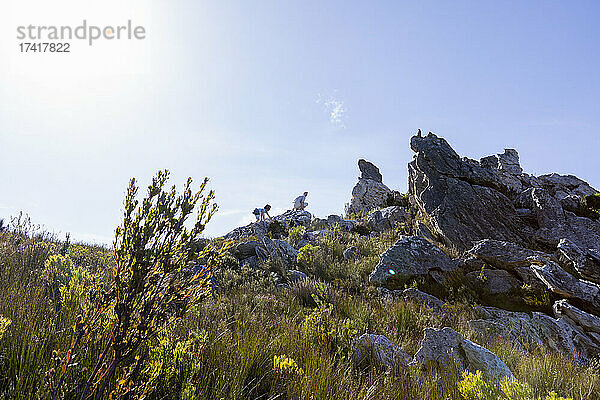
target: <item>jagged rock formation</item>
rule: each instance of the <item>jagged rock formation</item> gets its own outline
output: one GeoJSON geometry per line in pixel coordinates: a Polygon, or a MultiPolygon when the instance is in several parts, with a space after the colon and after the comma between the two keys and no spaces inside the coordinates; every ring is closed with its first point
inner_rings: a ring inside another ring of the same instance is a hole
{"type": "Polygon", "coordinates": [[[409,193],[412,199],[426,217],[433,232],[441,243],[458,255],[471,248],[476,240],[492,239],[515,243],[523,247],[543,249],[555,248],[562,238],[566,238],[582,245],[586,248],[598,248],[600,244],[600,224],[577,205],[582,204],[585,197],[598,192],[583,181],[573,176],[553,174],[536,177],[522,172],[516,150],[508,149],[502,154],[483,158],[479,161],[459,157],[445,140],[431,133],[425,137],[414,136],[411,140],[411,147],[416,154],[409,166],[409,193]]]}
{"type": "Polygon", "coordinates": [[[346,209],[346,214],[364,215],[374,209],[387,206],[390,199],[394,197],[394,192],[382,183],[382,176],[377,167],[373,164],[362,159],[357,162],[361,173],[357,183],[352,190],[352,198],[346,209]]]}
{"type": "MultiPolygon", "coordinates": [[[[293,241],[294,247],[274,234],[271,222],[260,222],[236,229],[225,237],[239,240],[232,252],[241,263],[253,266],[268,259],[277,259],[288,269],[295,268],[298,249],[330,234],[335,229],[376,236],[397,228],[412,236],[402,236],[382,254],[368,280],[377,286],[382,297],[390,301],[409,301],[425,305],[439,315],[446,315],[443,300],[452,291],[466,289],[483,307],[478,307],[480,316],[468,322],[472,331],[483,339],[496,336],[507,338],[526,350],[542,345],[585,364],[600,353],[600,222],[598,211],[600,196],[596,190],[579,178],[569,175],[548,174],[537,177],[523,173],[516,150],[507,149],[501,154],[485,157],[478,161],[460,157],[445,140],[431,133],[424,137],[416,136],[411,139],[411,147],[416,153],[409,165],[409,187],[407,198],[385,186],[378,168],[365,160],[359,160],[360,176],[347,211],[356,214],[356,220],[348,220],[334,214],[325,219],[314,218],[306,211],[289,211],[273,219],[286,227],[301,225],[308,230],[301,239],[293,241]],[[405,288],[407,283],[417,283],[422,290],[405,288]]],[[[496,356],[449,328],[426,330],[422,345],[412,362],[423,366],[433,364],[446,366],[449,351],[462,369],[481,369],[487,377],[495,381],[513,375],[496,356]]],[[[384,337],[364,334],[353,341],[356,352],[355,366],[364,364],[366,354],[378,366],[388,368],[406,364],[403,351],[384,337]]],[[[351,260],[363,257],[358,247],[347,247],[340,258],[351,260]]],[[[311,279],[298,270],[287,271],[287,281],[311,279]]]]}
{"type": "MultiPolygon", "coordinates": [[[[524,346],[544,345],[585,363],[600,352],[600,226],[597,210],[590,206],[599,193],[584,181],[571,175],[550,174],[537,177],[522,172],[517,151],[509,148],[500,154],[483,158],[479,161],[459,157],[445,140],[431,133],[425,137],[416,136],[411,139],[411,147],[416,153],[409,165],[409,199],[419,210],[419,222],[414,224],[415,231],[421,238],[404,238],[383,253],[370,278],[371,282],[392,288],[398,277],[407,280],[424,276],[440,277],[440,271],[456,271],[464,277],[463,284],[472,289],[484,304],[499,304],[509,309],[485,308],[485,317],[470,322],[471,327],[482,334],[495,334],[516,340],[524,346]],[[439,246],[456,259],[450,258],[434,245],[439,246]],[[529,309],[532,313],[519,312],[514,309],[529,309]]],[[[445,286],[445,279],[433,279],[445,286]]]]}
{"type": "Polygon", "coordinates": [[[524,350],[532,349],[538,346],[545,346],[555,351],[582,362],[587,362],[597,350],[597,345],[580,330],[575,327],[565,318],[560,315],[556,319],[543,313],[537,312],[530,313],[508,311],[492,307],[481,308],[482,318],[469,321],[469,326],[482,337],[501,337],[509,340],[518,345],[524,350]]]}

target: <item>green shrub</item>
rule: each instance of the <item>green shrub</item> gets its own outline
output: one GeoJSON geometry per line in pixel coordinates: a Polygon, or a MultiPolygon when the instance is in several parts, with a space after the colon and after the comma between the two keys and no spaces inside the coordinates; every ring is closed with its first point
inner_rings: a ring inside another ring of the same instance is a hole
{"type": "MultiPolygon", "coordinates": [[[[124,222],[116,229],[115,248],[116,267],[109,289],[102,294],[102,303],[98,304],[96,315],[111,316],[110,330],[105,333],[105,350],[101,353],[83,388],[82,399],[91,390],[96,392],[96,398],[100,398],[115,376],[124,373],[115,391],[116,395],[125,387],[136,388],[139,372],[145,361],[144,352],[150,339],[177,319],[182,318],[190,307],[210,289],[208,281],[210,271],[191,277],[189,272],[193,261],[209,257],[209,265],[214,265],[214,259],[220,257],[223,251],[212,253],[208,246],[198,255],[195,244],[217,208],[212,202],[214,195],[212,191],[205,197],[202,193],[208,181],[204,180],[198,192],[193,193],[191,188],[192,180],[188,180],[182,193],[178,195],[174,185],[169,192],[163,189],[169,175],[168,171],[160,171],[149,186],[147,196],[140,202],[136,199],[138,190],[134,179],[130,181],[125,200],[124,222]],[[200,205],[193,225],[188,229],[184,223],[195,211],[198,201],[200,205]]],[[[52,399],[56,398],[64,378],[64,373],[86,332],[99,328],[94,325],[99,319],[92,315],[86,321],[81,316],[74,329],[76,337],[62,362],[63,373],[56,383],[51,383],[52,399]]],[[[54,266],[60,267],[64,263],[54,262],[54,266]]],[[[135,394],[137,389],[131,389],[130,395],[135,394]]]]}
{"type": "MultiPolygon", "coordinates": [[[[483,379],[481,371],[478,371],[474,374],[468,371],[464,371],[462,375],[464,379],[457,384],[461,396],[466,400],[501,400],[505,398],[509,400],[541,400],[543,399],[534,397],[534,391],[531,386],[526,383],[522,383],[518,381],[510,381],[506,379],[501,383],[500,388],[494,383],[488,382],[483,379]]],[[[574,400],[568,398],[560,397],[554,392],[550,392],[544,398],[544,400],[574,400]]]]}
{"type": "Polygon", "coordinates": [[[317,276],[321,276],[324,267],[323,264],[323,255],[320,247],[311,245],[313,244],[308,244],[299,249],[297,259],[297,263],[302,267],[308,272],[312,274],[317,276]]]}
{"type": "Polygon", "coordinates": [[[296,226],[290,227],[288,231],[288,240],[290,244],[294,247],[296,247],[301,240],[303,239],[306,232],[306,228],[304,226],[298,225],[296,226]]]}

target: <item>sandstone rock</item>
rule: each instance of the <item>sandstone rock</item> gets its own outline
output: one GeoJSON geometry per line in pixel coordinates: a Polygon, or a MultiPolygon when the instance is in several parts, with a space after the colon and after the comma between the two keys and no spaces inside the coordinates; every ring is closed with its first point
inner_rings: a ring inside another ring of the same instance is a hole
{"type": "Polygon", "coordinates": [[[572,175],[562,175],[555,173],[544,175],[537,177],[542,188],[550,192],[550,194],[560,200],[561,194],[572,195],[576,196],[582,199],[589,195],[592,195],[599,192],[593,188],[586,182],[572,175]]]}
{"type": "Polygon", "coordinates": [[[516,207],[524,207],[530,209],[535,213],[537,222],[539,229],[535,234],[535,239],[539,246],[549,248],[556,248],[561,239],[568,239],[585,248],[600,248],[600,222],[586,217],[578,216],[571,212],[565,212],[562,207],[561,203],[553,197],[547,190],[540,188],[530,188],[521,193],[515,200],[516,207]]]}
{"type": "Polygon", "coordinates": [[[562,239],[558,245],[556,255],[560,263],[572,271],[575,271],[584,279],[592,281],[596,283],[600,283],[600,251],[593,249],[586,250],[582,249],[570,240],[566,239],[562,239]]]}
{"type": "Polygon", "coordinates": [[[475,243],[475,245],[465,255],[479,259],[492,266],[503,269],[512,269],[516,267],[522,267],[529,266],[532,262],[527,258],[534,257],[548,258],[551,256],[545,253],[524,248],[513,243],[502,241],[488,239],[484,239],[475,243]]]}
{"type": "Polygon", "coordinates": [[[312,214],[305,210],[288,210],[280,215],[272,217],[274,221],[283,222],[289,225],[299,225],[306,226],[311,222],[312,218],[312,214]]]}
{"type": "Polygon", "coordinates": [[[259,268],[259,264],[258,257],[256,256],[251,256],[240,261],[240,265],[245,266],[247,266],[252,269],[256,269],[259,268]]]}
{"type": "Polygon", "coordinates": [[[371,229],[381,232],[394,228],[394,223],[407,221],[409,217],[407,213],[403,207],[397,206],[390,206],[373,212],[368,216],[367,221],[368,224],[371,229]]]}
{"type": "Polygon", "coordinates": [[[567,320],[561,318],[555,319],[545,314],[537,312],[530,313],[508,311],[492,307],[481,307],[482,319],[468,321],[469,326],[483,339],[487,338],[500,337],[513,342],[525,350],[530,350],[539,346],[543,346],[581,362],[587,362],[595,352],[595,346],[593,342],[570,324],[567,320]]]}
{"type": "Polygon", "coordinates": [[[423,223],[421,221],[417,221],[416,224],[416,235],[425,239],[433,243],[437,243],[437,241],[430,229],[423,223]]]}
{"type": "Polygon", "coordinates": [[[358,164],[361,171],[361,176],[352,191],[352,198],[350,202],[346,207],[346,214],[354,213],[359,215],[369,213],[371,210],[387,206],[389,200],[395,197],[394,192],[382,183],[382,177],[377,167],[370,163],[361,159],[358,164]]]}
{"type": "Polygon", "coordinates": [[[365,368],[372,365],[378,368],[382,368],[396,370],[407,365],[409,358],[408,354],[403,351],[400,347],[393,343],[386,337],[382,335],[364,334],[353,338],[352,343],[352,363],[355,368],[365,368]]]}
{"type": "Polygon", "coordinates": [[[260,245],[255,248],[258,258],[264,261],[271,259],[280,260],[289,265],[293,265],[296,261],[298,253],[298,250],[294,249],[290,244],[283,240],[279,239],[271,239],[265,236],[260,238],[260,245]]]}
{"type": "Polygon", "coordinates": [[[434,312],[439,313],[443,311],[443,302],[433,295],[426,293],[414,288],[410,288],[402,290],[390,290],[380,287],[378,290],[381,296],[389,300],[410,301],[415,303],[424,305],[432,309],[434,312]]]}
{"type": "Polygon", "coordinates": [[[359,178],[373,180],[377,182],[382,183],[382,176],[380,172],[378,167],[371,163],[363,159],[358,159],[358,166],[361,173],[361,177],[359,178]]]}
{"type": "Polygon", "coordinates": [[[526,267],[515,267],[514,271],[519,277],[523,283],[525,285],[529,286],[532,290],[543,291],[548,290],[547,285],[541,280],[538,277],[532,269],[528,266],[526,267]]]}
{"type": "Polygon", "coordinates": [[[420,276],[425,276],[436,270],[444,273],[452,271],[457,268],[457,264],[450,259],[441,249],[424,239],[414,236],[402,236],[398,241],[380,256],[380,260],[369,277],[369,281],[381,285],[386,285],[392,283],[396,280],[405,280],[409,278],[420,276]]]}
{"type": "Polygon", "coordinates": [[[358,182],[352,190],[352,198],[350,203],[345,210],[347,214],[353,213],[356,214],[365,214],[376,208],[384,207],[387,205],[387,201],[392,192],[389,188],[382,183],[372,180],[359,178],[358,182]]]}
{"type": "Polygon", "coordinates": [[[545,260],[539,264],[532,264],[531,268],[541,281],[545,283],[549,290],[565,298],[572,298],[581,300],[590,304],[594,307],[600,307],[600,287],[594,283],[577,279],[563,269],[557,264],[551,261],[545,260]]]}
{"type": "MultiPolygon", "coordinates": [[[[556,302],[553,307],[554,312],[556,317],[562,317],[569,321],[572,325],[576,326],[586,333],[593,332],[600,334],[600,317],[586,312],[568,303],[568,301],[564,299],[556,302]]],[[[600,342],[598,342],[598,343],[600,347],[600,342]]]]}
{"type": "Polygon", "coordinates": [[[461,159],[445,140],[430,134],[423,138],[415,137],[411,138],[411,147],[416,153],[413,160],[409,165],[409,192],[423,213],[429,218],[437,236],[449,247],[459,254],[472,247],[473,242],[487,238],[511,242],[523,245],[528,244],[531,233],[517,213],[511,200],[499,190],[510,194],[511,190],[502,182],[496,170],[488,168],[473,160],[461,159]]]}
{"type": "Polygon", "coordinates": [[[493,353],[481,346],[463,337],[462,335],[451,328],[447,327],[442,329],[426,328],[424,331],[424,338],[421,343],[421,347],[414,356],[412,363],[425,368],[432,366],[436,366],[446,370],[451,367],[451,360],[454,360],[459,371],[469,370],[470,372],[481,371],[485,379],[489,380],[498,384],[504,379],[514,380],[515,378],[509,368],[493,353]]]}
{"type": "Polygon", "coordinates": [[[356,259],[354,258],[358,257],[358,249],[356,246],[352,246],[350,247],[349,247],[343,251],[343,255],[345,259],[349,260],[356,259]]]}

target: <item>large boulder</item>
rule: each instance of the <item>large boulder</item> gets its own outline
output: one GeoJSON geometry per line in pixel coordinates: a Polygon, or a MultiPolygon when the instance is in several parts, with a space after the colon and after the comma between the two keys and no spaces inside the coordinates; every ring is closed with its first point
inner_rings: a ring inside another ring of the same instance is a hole
{"type": "MultiPolygon", "coordinates": [[[[409,167],[409,192],[422,213],[428,218],[436,236],[447,246],[459,254],[471,248],[476,240],[493,239],[511,242],[526,246],[530,240],[530,231],[518,214],[512,202],[507,195],[514,195],[514,190],[502,180],[497,169],[493,169],[486,163],[482,164],[474,160],[461,159],[445,140],[431,133],[425,137],[414,136],[411,140],[411,147],[416,153],[409,167]]],[[[510,169],[503,172],[510,173],[510,169]]]]}
{"type": "Polygon", "coordinates": [[[295,249],[286,241],[279,239],[271,239],[265,236],[260,238],[260,245],[255,248],[258,258],[264,261],[269,259],[278,260],[289,266],[295,264],[299,252],[295,249]]]}
{"type": "Polygon", "coordinates": [[[508,311],[492,307],[481,307],[481,318],[468,321],[469,327],[483,340],[499,337],[512,342],[519,346],[524,350],[530,350],[536,347],[545,347],[578,361],[587,362],[596,352],[596,346],[591,339],[576,328],[566,319],[559,315],[557,319],[551,317],[545,314],[538,312],[529,313],[508,311]]]}
{"type": "Polygon", "coordinates": [[[381,232],[388,230],[393,229],[396,222],[405,222],[409,220],[409,215],[403,207],[399,206],[391,206],[372,212],[367,219],[367,223],[370,229],[381,232]]]}
{"type": "Polygon", "coordinates": [[[382,183],[381,175],[377,167],[370,163],[364,160],[359,160],[359,168],[361,171],[361,175],[358,180],[352,191],[352,197],[350,202],[346,207],[346,213],[361,215],[369,213],[371,210],[387,206],[389,200],[394,198],[394,192],[382,183]]]}
{"type": "Polygon", "coordinates": [[[459,333],[449,327],[440,329],[428,328],[424,329],[424,338],[421,343],[421,347],[414,356],[413,360],[411,363],[425,368],[432,367],[438,367],[442,369],[447,369],[452,368],[452,362],[455,362],[457,368],[461,371],[468,370],[472,372],[481,371],[485,379],[498,384],[505,379],[514,380],[515,378],[513,374],[507,366],[493,353],[481,346],[465,338],[459,333]]]}
{"type": "Polygon", "coordinates": [[[255,240],[251,240],[253,241],[249,241],[238,243],[233,249],[233,253],[236,258],[240,260],[243,260],[257,255],[256,248],[260,246],[259,242],[255,240]]]}
{"type": "Polygon", "coordinates": [[[365,368],[369,366],[374,366],[379,368],[396,370],[407,365],[409,358],[408,354],[386,337],[382,335],[366,334],[354,337],[352,341],[352,363],[355,368],[365,368]]]}
{"type": "Polygon", "coordinates": [[[273,217],[274,221],[285,223],[288,225],[300,225],[304,226],[308,225],[311,221],[312,217],[311,213],[305,210],[288,210],[280,215],[273,217]]]}
{"type": "Polygon", "coordinates": [[[438,273],[447,273],[457,269],[457,264],[451,259],[438,247],[424,239],[416,236],[402,236],[398,241],[382,254],[380,256],[380,260],[369,277],[370,282],[383,286],[394,286],[398,281],[401,282],[411,278],[418,277],[430,276],[439,283],[438,273]],[[438,272],[435,274],[430,274],[434,272],[438,272]]]}

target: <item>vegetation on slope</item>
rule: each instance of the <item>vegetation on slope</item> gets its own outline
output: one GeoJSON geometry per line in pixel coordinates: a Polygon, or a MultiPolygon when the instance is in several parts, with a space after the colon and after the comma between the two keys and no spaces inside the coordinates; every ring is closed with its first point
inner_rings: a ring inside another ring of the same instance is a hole
{"type": "MultiPolygon", "coordinates": [[[[471,338],[474,334],[465,322],[473,317],[475,297],[464,287],[448,293],[446,312],[439,314],[422,305],[409,302],[386,302],[367,281],[378,256],[405,230],[402,226],[374,237],[334,230],[319,238],[312,248],[302,251],[297,267],[315,279],[293,283],[290,290],[280,290],[275,283],[275,273],[285,275],[285,268],[273,261],[254,269],[239,265],[235,257],[208,250],[196,234],[185,231],[181,216],[190,213],[192,200],[201,201],[198,235],[210,216],[211,195],[202,198],[185,189],[183,195],[163,191],[164,177],[154,183],[161,190],[148,193],[155,200],[138,214],[133,184],[126,200],[124,223],[117,235],[116,250],[62,242],[36,228],[25,218],[16,218],[0,235],[0,397],[9,399],[55,398],[76,399],[86,396],[107,398],[196,399],[486,399],[501,396],[475,376],[446,371],[357,369],[351,366],[351,338],[359,333],[381,333],[412,355],[418,349],[424,328],[450,326],[471,338]],[[204,275],[192,273],[193,265],[206,265],[210,254],[214,256],[214,273],[219,289],[206,294],[204,275]],[[359,257],[348,261],[342,251],[352,245],[358,247],[359,257]],[[172,286],[155,284],[173,272],[172,286]],[[157,287],[174,291],[152,291],[157,287]]],[[[525,353],[513,343],[495,338],[477,338],[477,342],[499,356],[511,369],[532,398],[545,399],[550,391],[575,399],[600,399],[600,365],[578,366],[573,361],[539,347],[525,353]]],[[[224,242],[214,239],[212,249],[221,249],[224,242]]],[[[298,241],[298,231],[287,236],[290,242],[298,241]]],[[[406,284],[419,287],[421,281],[406,284]]]]}

